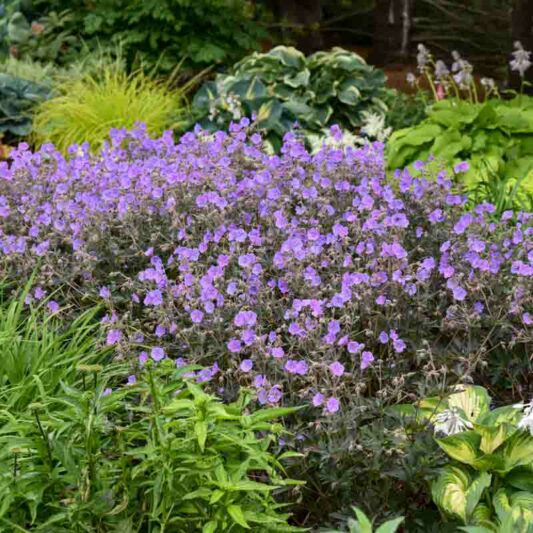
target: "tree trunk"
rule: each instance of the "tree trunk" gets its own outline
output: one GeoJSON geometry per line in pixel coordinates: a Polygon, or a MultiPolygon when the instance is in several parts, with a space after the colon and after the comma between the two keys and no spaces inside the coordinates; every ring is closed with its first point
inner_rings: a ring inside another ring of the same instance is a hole
{"type": "Polygon", "coordinates": [[[407,58],[409,54],[413,4],[413,0],[377,0],[374,15],[374,31],[373,48],[370,57],[371,62],[378,65],[384,65],[389,62],[395,60],[403,60],[407,58]]]}

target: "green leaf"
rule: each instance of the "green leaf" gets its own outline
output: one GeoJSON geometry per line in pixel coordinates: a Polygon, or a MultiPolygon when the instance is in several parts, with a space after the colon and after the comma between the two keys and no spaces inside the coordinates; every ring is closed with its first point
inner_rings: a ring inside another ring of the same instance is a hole
{"type": "Polygon", "coordinates": [[[504,462],[504,472],[509,472],[516,467],[530,465],[533,461],[533,438],[528,431],[522,430],[514,433],[506,443],[502,451],[502,454],[504,462]]]}
{"type": "Polygon", "coordinates": [[[463,411],[469,421],[476,422],[479,417],[489,412],[490,408],[490,397],[485,388],[478,386],[466,386],[462,391],[451,394],[448,399],[448,403],[449,407],[457,407],[463,411]]]}
{"type": "Polygon", "coordinates": [[[404,519],[403,517],[401,517],[391,520],[390,520],[380,526],[376,531],[376,533],[395,533],[404,519]]]}
{"type": "Polygon", "coordinates": [[[487,454],[491,454],[501,445],[506,441],[507,437],[511,435],[515,431],[514,427],[507,424],[502,424],[493,426],[489,426],[474,424],[474,429],[481,437],[480,450],[487,454]]]}
{"type": "Polygon", "coordinates": [[[465,509],[466,517],[470,518],[472,515],[481,498],[483,491],[491,485],[492,476],[486,472],[482,472],[477,478],[472,481],[466,492],[466,505],[465,509]]]}
{"type": "Polygon", "coordinates": [[[283,82],[290,87],[296,88],[308,85],[310,77],[310,73],[308,69],[305,69],[293,75],[288,75],[283,78],[283,82]]]}
{"type": "Polygon", "coordinates": [[[445,512],[449,514],[454,515],[466,522],[466,506],[467,504],[466,493],[470,484],[470,478],[467,474],[457,467],[447,466],[438,478],[433,482],[431,490],[434,502],[445,512]]]}
{"type": "Polygon", "coordinates": [[[229,514],[234,521],[236,523],[242,527],[246,529],[250,529],[250,527],[246,521],[245,517],[242,510],[240,506],[232,504],[227,507],[227,510],[229,514]]]}
{"type": "Polygon", "coordinates": [[[212,520],[203,525],[202,532],[203,533],[215,533],[217,529],[218,525],[216,520],[212,520]]]}
{"type": "Polygon", "coordinates": [[[340,101],[348,105],[354,106],[360,101],[361,95],[360,91],[354,85],[343,90],[339,91],[337,96],[340,101]]]}
{"type": "Polygon", "coordinates": [[[208,427],[208,422],[201,420],[196,422],[194,428],[198,443],[202,453],[205,449],[205,445],[207,437],[208,427]]]}
{"type": "Polygon", "coordinates": [[[283,109],[280,103],[276,100],[269,100],[261,105],[257,113],[256,124],[257,128],[263,129],[270,130],[274,128],[278,122],[282,114],[283,109]]]}
{"type": "Polygon", "coordinates": [[[301,407],[276,407],[270,408],[262,409],[254,413],[250,416],[253,422],[260,422],[279,419],[279,418],[293,414],[298,411],[301,407]]]}
{"type": "Polygon", "coordinates": [[[358,523],[357,524],[357,533],[372,533],[373,531],[372,523],[363,511],[356,507],[353,507],[353,511],[355,512],[357,519],[358,523]]]}
{"type": "Polygon", "coordinates": [[[293,47],[278,46],[269,51],[268,56],[273,57],[279,60],[283,65],[300,70],[305,67],[305,56],[299,51],[293,47]]]}
{"type": "Polygon", "coordinates": [[[533,493],[533,464],[531,464],[526,466],[520,467],[514,469],[505,476],[505,483],[515,488],[533,493]]]}
{"type": "Polygon", "coordinates": [[[465,431],[460,433],[439,439],[436,439],[437,444],[452,458],[466,464],[473,464],[480,455],[478,452],[481,438],[475,431],[465,431]]]}

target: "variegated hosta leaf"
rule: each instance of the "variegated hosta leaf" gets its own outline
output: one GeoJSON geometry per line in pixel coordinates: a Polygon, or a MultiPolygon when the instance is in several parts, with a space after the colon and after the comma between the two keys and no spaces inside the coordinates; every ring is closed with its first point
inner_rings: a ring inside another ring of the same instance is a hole
{"type": "Polygon", "coordinates": [[[452,458],[462,463],[472,465],[481,455],[479,448],[481,437],[474,431],[466,431],[436,440],[437,444],[452,458]]]}
{"type": "Polygon", "coordinates": [[[466,507],[467,503],[466,496],[466,492],[471,481],[469,476],[459,468],[451,466],[447,466],[436,481],[432,485],[432,497],[434,502],[445,512],[466,521],[466,507]]]}
{"type": "Polygon", "coordinates": [[[505,478],[505,483],[517,489],[533,493],[533,462],[527,465],[513,469],[505,478]]]}
{"type": "Polygon", "coordinates": [[[504,464],[503,472],[508,472],[517,467],[531,465],[533,462],[533,436],[527,431],[521,430],[515,432],[507,441],[501,453],[502,453],[504,464]]]}
{"type": "Polygon", "coordinates": [[[475,431],[481,436],[481,440],[480,447],[481,451],[487,454],[491,454],[505,442],[516,430],[516,428],[506,423],[491,426],[474,424],[475,431]]]}
{"type": "Polygon", "coordinates": [[[475,423],[480,416],[490,412],[490,398],[487,392],[483,387],[477,386],[465,386],[462,390],[449,395],[448,402],[449,407],[457,407],[463,411],[467,419],[475,423]]]}

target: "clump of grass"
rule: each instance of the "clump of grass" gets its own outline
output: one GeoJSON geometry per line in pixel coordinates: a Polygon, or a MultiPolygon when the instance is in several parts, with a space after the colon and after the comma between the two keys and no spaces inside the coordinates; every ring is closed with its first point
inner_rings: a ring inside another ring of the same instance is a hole
{"type": "Polygon", "coordinates": [[[0,365],[0,407],[23,409],[33,401],[57,390],[61,382],[71,382],[74,376],[78,374],[78,365],[104,362],[108,348],[100,348],[99,335],[99,324],[96,318],[97,308],[87,309],[67,324],[62,321],[62,312],[54,313],[47,310],[48,300],[43,300],[37,305],[28,305],[24,302],[28,296],[30,286],[17,293],[9,292],[3,284],[0,288],[0,352],[2,361],[0,365]]]}
{"type": "Polygon", "coordinates": [[[179,127],[185,108],[184,89],[175,89],[170,87],[170,83],[158,83],[141,71],[127,74],[119,63],[105,66],[100,73],[91,73],[62,80],[57,87],[58,95],[39,105],[34,118],[34,139],[36,143],[52,142],[65,154],[70,145],[88,142],[93,150],[97,150],[108,137],[110,128],[133,128],[137,122],[144,122],[150,135],[159,135],[165,130],[179,127]]]}

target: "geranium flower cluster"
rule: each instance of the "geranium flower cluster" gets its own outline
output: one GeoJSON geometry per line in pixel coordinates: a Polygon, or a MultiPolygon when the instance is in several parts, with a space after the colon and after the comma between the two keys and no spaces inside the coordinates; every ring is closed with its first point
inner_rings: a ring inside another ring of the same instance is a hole
{"type": "Polygon", "coordinates": [[[427,176],[421,163],[417,175],[398,171],[393,182],[386,180],[381,144],[341,149],[326,147],[311,156],[293,134],[287,134],[280,156],[262,150],[262,140],[245,119],[225,132],[209,134],[198,129],[175,143],[170,133],[153,140],[142,130],[112,132],[112,143],[95,156],[84,146],[74,146],[67,160],[49,144],[32,154],[24,144],[12,153],[12,163],[0,163],[0,269],[22,285],[34,274],[34,285],[26,303],[53,297],[50,312],[68,314],[70,309],[98,302],[106,309],[102,321],[107,329],[106,343],[114,348],[117,357],[131,358],[133,368],[129,381],[135,380],[135,366],[167,358],[204,365],[194,378],[211,382],[220,390],[239,383],[255,387],[260,403],[306,402],[327,414],[335,413],[351,395],[361,393],[371,380],[386,388],[385,378],[400,368],[409,371],[422,368],[418,351],[424,346],[434,355],[479,363],[496,347],[532,350],[533,227],[531,213],[506,214],[499,220],[493,220],[494,207],[486,203],[466,213],[464,197],[454,193],[447,175],[427,176]]]}

